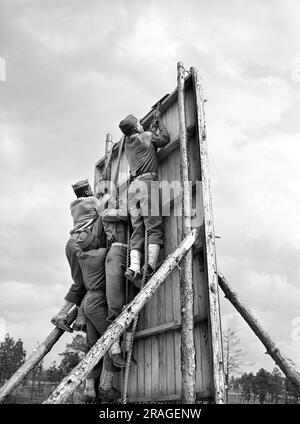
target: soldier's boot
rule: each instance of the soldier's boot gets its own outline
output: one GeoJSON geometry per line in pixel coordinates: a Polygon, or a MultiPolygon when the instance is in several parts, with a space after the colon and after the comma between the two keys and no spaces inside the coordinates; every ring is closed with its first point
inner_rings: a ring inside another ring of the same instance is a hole
{"type": "Polygon", "coordinates": [[[65,331],[69,332],[73,332],[73,329],[68,325],[67,321],[67,317],[68,313],[72,308],[75,304],[71,302],[66,301],[58,313],[51,319],[51,323],[55,325],[57,327],[65,331]]]}
{"type": "Polygon", "coordinates": [[[79,308],[78,306],[78,312],[77,317],[72,327],[74,331],[81,331],[85,333],[87,333],[87,326],[84,313],[83,310],[83,304],[81,304],[79,308]]]}
{"type": "Polygon", "coordinates": [[[119,339],[117,339],[113,344],[110,349],[110,355],[113,365],[120,368],[124,368],[126,365],[126,361],[122,358],[119,339]]]}
{"type": "Polygon", "coordinates": [[[139,288],[140,288],[140,283],[142,278],[141,267],[141,259],[142,253],[140,250],[136,249],[132,249],[130,252],[130,265],[128,269],[126,270],[125,275],[126,278],[131,281],[139,288]]]}
{"type": "Polygon", "coordinates": [[[112,382],[115,373],[116,372],[107,370],[106,370],[104,366],[103,369],[101,373],[100,379],[99,392],[98,390],[99,399],[104,402],[108,402],[120,399],[121,395],[121,394],[117,389],[113,387],[112,382]]]}
{"type": "Polygon", "coordinates": [[[95,381],[95,379],[93,378],[87,378],[85,384],[85,388],[83,392],[83,396],[90,398],[96,398],[95,381]]]}
{"type": "Polygon", "coordinates": [[[101,401],[106,402],[115,401],[121,398],[121,393],[117,389],[112,386],[111,388],[107,389],[106,390],[100,387],[99,390],[99,397],[101,401]]]}
{"type": "Polygon", "coordinates": [[[160,245],[158,244],[151,244],[150,242],[148,249],[148,277],[150,277],[154,274],[156,270],[156,266],[159,254],[160,249],[160,245]]]}

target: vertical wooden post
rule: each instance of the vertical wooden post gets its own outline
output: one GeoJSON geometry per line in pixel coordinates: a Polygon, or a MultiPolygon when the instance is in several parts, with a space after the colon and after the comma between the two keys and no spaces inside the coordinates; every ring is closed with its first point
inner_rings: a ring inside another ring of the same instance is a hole
{"type": "Polygon", "coordinates": [[[105,159],[104,168],[102,172],[98,171],[96,166],[95,177],[98,180],[95,180],[95,185],[94,189],[96,197],[100,189],[102,190],[101,183],[99,186],[99,180],[107,181],[109,182],[108,186],[110,192],[111,172],[111,163],[113,148],[114,142],[113,144],[112,135],[108,132],[106,136],[105,153],[105,159]]]}
{"type": "MultiPolygon", "coordinates": [[[[193,261],[192,250],[190,250],[181,261],[180,280],[181,308],[181,359],[182,381],[182,403],[195,403],[195,358],[194,335],[194,308],[193,277],[192,279],[193,261]]],[[[185,71],[182,63],[178,62],[177,66],[178,96],[178,103],[179,125],[181,182],[182,196],[183,228],[183,234],[185,238],[191,232],[191,197],[188,168],[187,141],[187,136],[185,114],[185,71]]]]}
{"type": "Polygon", "coordinates": [[[111,160],[113,149],[113,142],[112,135],[109,133],[108,132],[106,136],[105,155],[105,167],[103,173],[102,178],[106,180],[110,180],[111,178],[111,160]]]}
{"type": "Polygon", "coordinates": [[[206,270],[208,282],[209,318],[209,322],[211,330],[211,344],[213,363],[212,365],[213,371],[214,397],[217,404],[224,403],[225,395],[223,355],[219,300],[218,285],[218,279],[215,246],[215,238],[213,221],[212,204],[210,188],[210,182],[206,134],[203,93],[199,75],[197,69],[193,67],[191,69],[195,95],[197,128],[200,154],[201,183],[203,203],[204,223],[204,238],[203,243],[206,260],[207,268],[206,270]]]}

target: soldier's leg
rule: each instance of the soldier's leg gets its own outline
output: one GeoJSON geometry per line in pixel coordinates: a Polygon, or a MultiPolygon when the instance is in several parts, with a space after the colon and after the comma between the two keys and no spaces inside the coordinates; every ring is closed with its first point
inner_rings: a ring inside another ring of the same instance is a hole
{"type": "MultiPolygon", "coordinates": [[[[86,291],[83,280],[82,272],[80,266],[77,256],[77,254],[80,250],[76,244],[76,240],[71,237],[67,242],[65,250],[68,261],[70,266],[72,278],[74,282],[71,286],[68,292],[65,297],[65,302],[56,316],[54,316],[51,320],[52,323],[65,331],[72,332],[73,330],[67,323],[67,315],[69,311],[75,304],[79,307],[85,295],[86,291]]],[[[84,327],[84,319],[83,315],[79,309],[78,315],[74,324],[74,331],[81,331],[84,327]]]]}
{"type": "MultiPolygon", "coordinates": [[[[84,310],[86,315],[90,319],[94,326],[96,330],[99,338],[104,333],[108,326],[107,315],[108,310],[104,293],[104,291],[102,295],[100,292],[88,292],[88,293],[85,299],[85,306],[84,310]]],[[[108,400],[118,399],[120,396],[119,392],[112,388],[112,381],[113,377],[116,373],[120,371],[120,368],[116,367],[113,365],[108,353],[104,357],[103,365],[100,379],[99,396],[108,400]],[[100,385],[102,380],[102,386],[100,385]],[[117,397],[115,396],[117,391],[117,397]]],[[[97,372],[99,369],[97,367],[97,372]]]]}
{"type": "Polygon", "coordinates": [[[124,273],[126,269],[126,247],[120,246],[116,246],[112,245],[107,255],[106,260],[105,266],[106,274],[106,294],[108,309],[108,318],[107,318],[110,323],[114,321],[120,314],[125,303],[125,280],[124,273]]]}
{"type": "Polygon", "coordinates": [[[82,273],[78,259],[77,254],[80,250],[76,243],[75,239],[70,238],[67,243],[66,248],[66,255],[71,269],[71,273],[73,281],[74,281],[65,297],[65,300],[75,304],[79,307],[85,295],[86,291],[84,284],[82,273]]]}
{"type": "MultiPolygon", "coordinates": [[[[102,368],[102,361],[101,360],[91,371],[88,375],[85,382],[85,387],[83,395],[92,398],[96,398],[97,394],[96,393],[96,381],[99,380],[102,368]]],[[[87,351],[89,351],[99,338],[99,334],[94,326],[90,320],[86,317],[87,333],[87,351]]]]}
{"type": "Polygon", "coordinates": [[[155,271],[156,267],[157,260],[159,255],[160,247],[163,246],[163,239],[164,235],[163,220],[161,213],[160,206],[159,181],[155,180],[147,180],[148,190],[148,197],[141,198],[141,208],[144,220],[145,227],[148,233],[148,266],[148,273],[151,274],[155,271]]]}
{"type": "Polygon", "coordinates": [[[144,236],[145,230],[143,218],[141,215],[140,205],[141,189],[144,186],[138,181],[133,181],[130,185],[128,192],[128,208],[131,219],[132,229],[132,233],[130,241],[130,266],[126,272],[126,276],[129,280],[134,281],[135,279],[140,280],[141,278],[141,259],[144,246],[144,236]]]}
{"type": "MultiPolygon", "coordinates": [[[[106,294],[108,309],[108,321],[111,323],[119,316],[125,303],[125,279],[124,274],[126,267],[126,247],[121,246],[117,246],[113,244],[110,249],[106,258],[106,294]]],[[[111,357],[114,365],[120,367],[125,367],[126,363],[121,355],[120,340],[118,338],[110,348],[111,357]]]]}
{"type": "Polygon", "coordinates": [[[84,299],[78,309],[78,313],[75,321],[72,328],[73,328],[73,331],[81,331],[85,333],[87,332],[87,320],[83,310],[83,305],[84,299]]]}
{"type": "Polygon", "coordinates": [[[103,359],[103,366],[100,378],[99,391],[99,397],[103,402],[107,402],[119,399],[121,397],[121,393],[113,386],[113,379],[116,374],[120,371],[120,368],[115,367],[108,353],[106,353],[103,359]]]}

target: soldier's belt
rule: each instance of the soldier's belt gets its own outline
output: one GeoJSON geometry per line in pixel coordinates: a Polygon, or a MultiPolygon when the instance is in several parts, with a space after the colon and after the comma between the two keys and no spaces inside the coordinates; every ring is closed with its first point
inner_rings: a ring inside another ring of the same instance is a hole
{"type": "Polygon", "coordinates": [[[135,177],[134,176],[134,180],[142,180],[148,177],[155,178],[159,177],[158,176],[157,173],[152,172],[148,172],[148,173],[141,174],[135,177]]]}
{"type": "Polygon", "coordinates": [[[112,243],[111,247],[114,246],[119,246],[127,248],[127,244],[118,242],[113,242],[115,243],[112,243]]]}

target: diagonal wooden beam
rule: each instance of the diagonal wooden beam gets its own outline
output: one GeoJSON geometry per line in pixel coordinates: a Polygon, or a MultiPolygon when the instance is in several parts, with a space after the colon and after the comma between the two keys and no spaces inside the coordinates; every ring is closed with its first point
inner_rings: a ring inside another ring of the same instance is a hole
{"type": "Polygon", "coordinates": [[[296,389],[300,393],[300,375],[288,359],[282,354],[269,335],[264,329],[251,311],[239,297],[237,293],[230,285],[223,275],[219,273],[218,278],[219,284],[225,295],[225,298],[227,298],[241,315],[256,335],[266,348],[266,353],[269,354],[288,379],[292,382],[296,389]]]}
{"type": "Polygon", "coordinates": [[[145,286],[115,320],[92,348],[85,357],[58,386],[50,396],[43,404],[57,404],[64,403],[68,398],[79,386],[93,368],[100,360],[112,345],[143,307],[152,297],[160,285],[164,282],[166,278],[179,263],[184,256],[194,244],[198,234],[198,229],[193,229],[189,235],[182,241],[172,254],[168,256],[162,265],[157,271],[149,280],[145,286]]]}
{"type": "MultiPolygon", "coordinates": [[[[55,327],[46,339],[34,350],[26,361],[16,372],[0,389],[0,403],[2,403],[8,395],[12,393],[14,389],[18,386],[30,371],[47,355],[54,345],[60,338],[64,334],[64,330],[55,327]]],[[[76,318],[78,310],[75,306],[68,315],[67,322],[70,326],[76,318]]]]}

